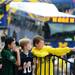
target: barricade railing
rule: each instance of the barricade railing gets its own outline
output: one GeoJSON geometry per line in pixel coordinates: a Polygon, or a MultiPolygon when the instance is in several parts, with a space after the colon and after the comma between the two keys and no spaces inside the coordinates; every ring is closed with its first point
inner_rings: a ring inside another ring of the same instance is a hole
{"type": "Polygon", "coordinates": [[[74,72],[74,67],[75,69],[74,65],[75,64],[69,61],[65,58],[60,57],[55,55],[49,55],[45,57],[34,57],[36,61],[35,66],[35,75],[74,75],[75,73],[74,72]]]}

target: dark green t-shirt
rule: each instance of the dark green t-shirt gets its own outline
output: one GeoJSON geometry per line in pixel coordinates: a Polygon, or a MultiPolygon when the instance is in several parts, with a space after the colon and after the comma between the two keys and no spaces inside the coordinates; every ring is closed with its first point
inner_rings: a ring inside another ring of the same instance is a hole
{"type": "Polygon", "coordinates": [[[5,49],[7,50],[3,49],[1,53],[2,58],[2,62],[3,68],[2,67],[3,71],[2,69],[2,75],[14,75],[14,66],[16,62],[16,59],[14,55],[13,56],[13,51],[12,53],[10,49],[5,49]]]}

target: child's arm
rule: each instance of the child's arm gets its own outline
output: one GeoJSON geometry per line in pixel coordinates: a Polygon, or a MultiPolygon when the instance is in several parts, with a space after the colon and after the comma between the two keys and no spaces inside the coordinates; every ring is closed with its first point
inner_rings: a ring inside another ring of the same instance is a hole
{"type": "Polygon", "coordinates": [[[72,50],[73,51],[75,51],[75,48],[72,48],[66,47],[64,48],[53,48],[49,49],[49,53],[53,54],[54,55],[62,56],[68,53],[72,50]]]}
{"type": "Polygon", "coordinates": [[[20,66],[21,63],[20,58],[20,53],[19,48],[15,48],[14,51],[15,51],[17,55],[16,64],[18,66],[20,66]]]}

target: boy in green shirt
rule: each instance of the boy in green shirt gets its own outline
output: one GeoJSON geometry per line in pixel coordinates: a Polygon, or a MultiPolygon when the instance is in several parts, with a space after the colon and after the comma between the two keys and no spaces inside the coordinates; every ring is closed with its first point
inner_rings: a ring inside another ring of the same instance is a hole
{"type": "Polygon", "coordinates": [[[8,37],[5,41],[5,46],[2,51],[1,53],[2,59],[2,66],[3,64],[2,69],[2,75],[14,75],[15,73],[15,69],[14,65],[15,65],[19,66],[20,64],[20,59],[19,48],[16,48],[15,40],[11,37],[8,37]],[[14,55],[14,51],[16,54],[16,58],[14,55]]]}

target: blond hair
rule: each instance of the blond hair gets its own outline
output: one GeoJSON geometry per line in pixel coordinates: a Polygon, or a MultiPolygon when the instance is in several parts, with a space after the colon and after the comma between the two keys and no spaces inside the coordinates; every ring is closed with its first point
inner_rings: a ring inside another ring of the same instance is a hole
{"type": "Polygon", "coordinates": [[[19,43],[22,49],[25,47],[23,46],[28,46],[26,45],[32,41],[28,38],[23,38],[19,40],[19,43]]]}

